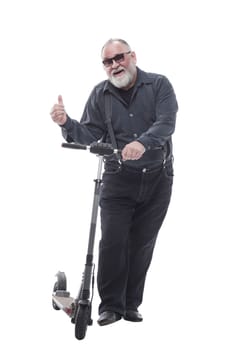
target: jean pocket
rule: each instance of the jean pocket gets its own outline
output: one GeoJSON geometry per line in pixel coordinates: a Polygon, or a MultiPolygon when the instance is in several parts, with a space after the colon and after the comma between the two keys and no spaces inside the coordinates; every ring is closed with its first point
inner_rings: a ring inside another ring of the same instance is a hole
{"type": "Polygon", "coordinates": [[[121,170],[121,164],[120,164],[117,162],[107,162],[109,163],[105,163],[104,170],[104,174],[112,174],[119,173],[121,170]]]}

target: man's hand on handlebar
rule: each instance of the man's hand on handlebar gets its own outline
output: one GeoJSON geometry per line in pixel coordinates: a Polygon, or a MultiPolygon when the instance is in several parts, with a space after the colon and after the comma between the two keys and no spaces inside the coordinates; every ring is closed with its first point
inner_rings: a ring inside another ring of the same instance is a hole
{"type": "Polygon", "coordinates": [[[122,151],[121,156],[122,154],[122,159],[123,161],[130,160],[137,160],[141,158],[145,151],[145,147],[141,143],[137,141],[133,141],[125,146],[122,151]]]}

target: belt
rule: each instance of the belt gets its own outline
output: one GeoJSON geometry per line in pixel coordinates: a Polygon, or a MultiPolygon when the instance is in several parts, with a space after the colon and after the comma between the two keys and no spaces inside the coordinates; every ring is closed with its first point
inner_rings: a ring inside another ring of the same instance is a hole
{"type": "Polygon", "coordinates": [[[122,164],[122,169],[128,171],[128,172],[137,173],[156,172],[162,170],[164,163],[161,164],[154,167],[143,167],[139,168],[135,167],[132,167],[123,163],[122,164]]]}

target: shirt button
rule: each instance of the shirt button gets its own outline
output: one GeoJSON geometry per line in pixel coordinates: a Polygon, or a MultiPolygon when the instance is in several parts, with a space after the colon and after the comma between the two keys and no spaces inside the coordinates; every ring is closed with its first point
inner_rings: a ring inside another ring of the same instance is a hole
{"type": "Polygon", "coordinates": [[[137,133],[134,133],[133,135],[136,139],[138,137],[137,133]]]}
{"type": "Polygon", "coordinates": [[[130,112],[129,117],[133,117],[134,115],[135,114],[131,113],[130,112]]]}

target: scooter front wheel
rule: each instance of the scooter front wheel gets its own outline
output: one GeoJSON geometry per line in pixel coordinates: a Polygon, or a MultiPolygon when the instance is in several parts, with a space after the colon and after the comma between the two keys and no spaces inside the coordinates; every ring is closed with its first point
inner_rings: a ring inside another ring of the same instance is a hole
{"type": "Polygon", "coordinates": [[[85,304],[79,304],[75,320],[75,337],[79,340],[83,339],[85,336],[88,324],[89,324],[89,320],[91,311],[90,312],[91,309],[89,304],[83,305],[85,304]]]}

